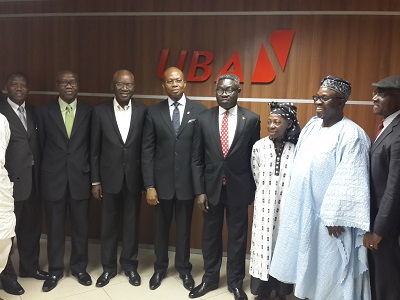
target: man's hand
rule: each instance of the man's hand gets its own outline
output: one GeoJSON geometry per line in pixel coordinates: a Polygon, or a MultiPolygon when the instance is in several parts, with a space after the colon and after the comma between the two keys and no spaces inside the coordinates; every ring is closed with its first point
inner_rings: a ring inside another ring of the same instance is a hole
{"type": "Polygon", "coordinates": [[[382,236],[372,232],[368,232],[364,235],[363,242],[364,247],[365,247],[371,250],[378,250],[378,246],[382,239],[382,236]]]}
{"type": "Polygon", "coordinates": [[[338,237],[345,231],[343,227],[339,226],[327,226],[328,232],[330,236],[333,236],[337,238],[338,237]]]}
{"type": "Polygon", "coordinates": [[[197,196],[196,195],[195,201],[196,201],[198,206],[200,210],[204,212],[208,212],[209,208],[208,202],[208,198],[206,194],[201,194],[197,196]]]}
{"type": "Polygon", "coordinates": [[[155,188],[148,188],[146,192],[146,199],[148,204],[151,205],[155,205],[159,204],[159,202],[157,192],[155,188]]]}
{"type": "Polygon", "coordinates": [[[102,193],[102,188],[101,184],[96,184],[98,185],[93,185],[92,188],[92,194],[95,199],[100,200],[101,200],[102,196],[103,196],[102,193]]]}

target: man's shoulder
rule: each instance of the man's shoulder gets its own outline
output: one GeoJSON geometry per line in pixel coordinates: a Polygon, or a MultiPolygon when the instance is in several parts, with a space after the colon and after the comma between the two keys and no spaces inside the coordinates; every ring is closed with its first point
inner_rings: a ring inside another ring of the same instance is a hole
{"type": "Polygon", "coordinates": [[[208,109],[205,105],[196,101],[186,97],[187,102],[187,106],[189,104],[193,107],[202,111],[204,111],[208,109]]]}

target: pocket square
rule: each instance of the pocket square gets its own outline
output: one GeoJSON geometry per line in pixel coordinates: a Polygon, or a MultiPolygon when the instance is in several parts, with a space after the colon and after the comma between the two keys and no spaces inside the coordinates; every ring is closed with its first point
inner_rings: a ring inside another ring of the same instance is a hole
{"type": "Polygon", "coordinates": [[[190,119],[188,122],[188,123],[195,122],[197,120],[195,119],[190,119]]]}

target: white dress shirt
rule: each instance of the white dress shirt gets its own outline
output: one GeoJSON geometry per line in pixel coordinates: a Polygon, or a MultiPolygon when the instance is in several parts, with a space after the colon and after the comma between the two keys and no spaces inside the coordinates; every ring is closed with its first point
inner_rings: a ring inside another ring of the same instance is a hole
{"type": "Polygon", "coordinates": [[[20,106],[23,107],[24,108],[24,112],[25,118],[27,118],[26,113],[25,104],[25,100],[19,107],[19,105],[15,103],[8,97],[7,100],[11,107],[18,116],[21,113],[18,110],[18,109],[20,106]]]}
{"type": "MultiPolygon", "coordinates": [[[[228,110],[229,111],[228,122],[228,133],[229,147],[230,149],[236,131],[237,121],[237,105],[228,110]]],[[[221,132],[222,122],[223,117],[226,111],[227,110],[219,106],[219,132],[221,132]]]]}
{"type": "Polygon", "coordinates": [[[131,105],[131,99],[128,104],[123,107],[120,106],[115,98],[114,97],[113,103],[115,115],[118,127],[122,138],[124,143],[125,143],[129,132],[130,127],[132,110],[131,105]]]}

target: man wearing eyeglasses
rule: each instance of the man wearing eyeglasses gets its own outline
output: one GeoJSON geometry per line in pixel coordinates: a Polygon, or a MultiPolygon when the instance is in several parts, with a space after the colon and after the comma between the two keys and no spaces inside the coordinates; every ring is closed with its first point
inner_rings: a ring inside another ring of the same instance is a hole
{"type": "Polygon", "coordinates": [[[44,202],[47,225],[47,247],[50,277],[45,280],[42,290],[47,293],[55,288],[59,280],[63,277],[64,269],[65,234],[65,220],[68,209],[71,223],[71,249],[70,266],[72,276],[76,277],[80,284],[87,286],[92,284],[91,276],[86,271],[88,260],[88,208],[90,196],[90,172],[89,155],[91,107],[77,100],[78,86],[78,75],[74,72],[65,70],[57,73],[56,78],[56,87],[59,94],[58,99],[41,109],[38,124],[39,141],[42,153],[41,176],[41,192],[44,202]]]}
{"type": "Polygon", "coordinates": [[[400,294],[400,248],[399,244],[400,228],[400,107],[400,76],[391,76],[372,84],[375,89],[373,93],[373,113],[384,118],[381,122],[371,148],[371,230],[364,236],[364,246],[368,249],[371,278],[371,288],[374,300],[398,299],[400,294]]]}
{"type": "Polygon", "coordinates": [[[96,287],[104,287],[117,273],[118,224],[122,224],[122,249],[119,262],[131,285],[137,286],[141,285],[141,278],[137,271],[138,263],[137,257],[138,253],[138,218],[143,185],[140,165],[142,134],[147,107],[143,104],[134,102],[132,98],[134,91],[135,83],[133,74],[126,70],[119,70],[113,75],[111,87],[114,94],[114,99],[94,107],[92,119],[91,144],[91,167],[92,193],[95,199],[101,200],[102,213],[101,218],[101,261],[103,268],[103,272],[97,280],[96,287]]]}
{"type": "Polygon", "coordinates": [[[362,237],[369,228],[369,138],[359,126],[344,116],[343,110],[351,92],[351,85],[348,81],[338,77],[328,76],[323,78],[317,94],[313,97],[316,114],[306,125],[302,131],[295,151],[290,184],[286,195],[279,232],[269,274],[283,282],[295,284],[295,296],[302,299],[370,299],[369,279],[366,249],[362,246],[362,237]]]}
{"type": "Polygon", "coordinates": [[[170,226],[173,215],[175,214],[176,228],[176,243],[175,266],[186,289],[191,290],[194,286],[194,281],[191,275],[192,266],[189,260],[190,256],[190,235],[194,198],[191,169],[191,158],[192,140],[195,122],[199,114],[206,110],[205,106],[187,98],[184,92],[186,84],[182,71],[175,67],[165,69],[162,87],[168,95],[167,99],[149,108],[147,115],[144,129],[142,149],[142,170],[147,202],[155,207],[155,239],[154,244],[156,259],[154,266],[154,273],[149,282],[150,289],[154,290],[158,288],[166,275],[168,267],[168,247],[170,226]]]}
{"type": "Polygon", "coordinates": [[[222,232],[225,213],[228,232],[227,259],[227,275],[228,289],[233,295],[235,300],[244,300],[248,299],[242,287],[245,274],[245,260],[247,239],[248,217],[248,206],[254,199],[255,185],[251,169],[251,155],[253,144],[260,139],[260,116],[237,105],[238,96],[241,91],[239,78],[232,74],[225,74],[218,77],[216,85],[216,97],[218,105],[199,115],[198,120],[195,125],[195,131],[193,139],[192,166],[194,190],[198,207],[203,213],[203,242],[202,247],[205,273],[200,284],[190,292],[189,297],[194,298],[201,297],[207,293],[218,288],[221,263],[222,259],[222,232]]]}

